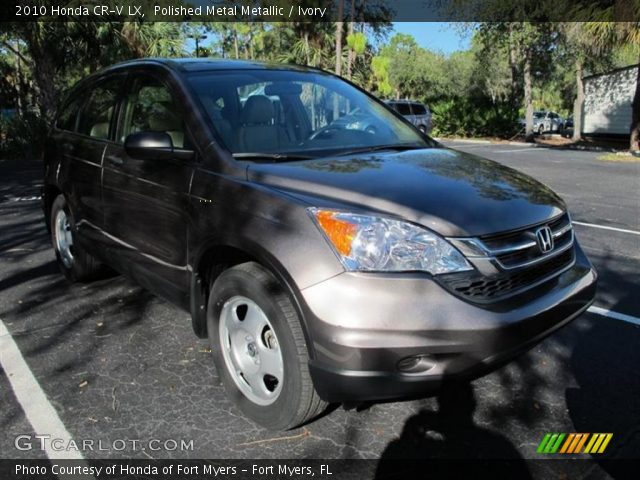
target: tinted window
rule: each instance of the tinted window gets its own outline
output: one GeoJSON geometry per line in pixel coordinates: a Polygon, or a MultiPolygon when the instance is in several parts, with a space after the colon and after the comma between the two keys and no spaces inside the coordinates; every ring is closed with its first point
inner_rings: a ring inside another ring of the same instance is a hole
{"type": "Polygon", "coordinates": [[[82,109],[78,123],[78,132],[99,139],[109,139],[110,125],[115,109],[122,83],[120,78],[114,78],[101,83],[92,89],[89,99],[82,109]]]}
{"type": "Polygon", "coordinates": [[[119,137],[122,142],[131,133],[146,131],[165,132],[171,136],[174,147],[183,148],[185,144],[185,131],[183,117],[168,87],[158,80],[152,77],[144,76],[135,80],[132,88],[127,97],[125,111],[123,131],[119,137]]]}
{"type": "Polygon", "coordinates": [[[396,111],[397,111],[402,115],[412,115],[410,107],[411,106],[407,103],[397,103],[395,107],[396,111]]]}
{"type": "Polygon", "coordinates": [[[81,103],[79,99],[75,99],[67,102],[63,108],[57,120],[56,124],[57,128],[64,130],[72,131],[76,131],[76,122],[80,105],[81,103]]]}
{"type": "Polygon", "coordinates": [[[412,104],[411,107],[414,115],[426,115],[426,110],[423,104],[412,104]]]}

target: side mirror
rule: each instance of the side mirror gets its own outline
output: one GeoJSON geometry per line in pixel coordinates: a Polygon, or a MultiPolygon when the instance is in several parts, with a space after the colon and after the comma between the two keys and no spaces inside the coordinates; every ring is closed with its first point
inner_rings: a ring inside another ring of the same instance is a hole
{"type": "Polygon", "coordinates": [[[124,144],[125,151],[129,157],[142,160],[163,160],[170,159],[191,160],[195,154],[192,150],[180,149],[175,149],[170,135],[164,132],[150,131],[143,131],[130,134],[126,138],[124,144]]]}

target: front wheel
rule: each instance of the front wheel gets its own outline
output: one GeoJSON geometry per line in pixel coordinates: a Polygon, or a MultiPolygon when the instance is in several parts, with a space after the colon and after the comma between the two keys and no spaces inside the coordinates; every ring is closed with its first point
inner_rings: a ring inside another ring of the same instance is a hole
{"type": "Polygon", "coordinates": [[[327,406],[318,396],[313,386],[308,367],[308,353],[299,317],[289,297],[275,278],[257,263],[250,262],[228,269],[219,276],[212,287],[208,302],[207,321],[208,333],[218,373],[230,398],[248,418],[265,427],[276,430],[283,430],[295,427],[318,415],[327,406]]]}

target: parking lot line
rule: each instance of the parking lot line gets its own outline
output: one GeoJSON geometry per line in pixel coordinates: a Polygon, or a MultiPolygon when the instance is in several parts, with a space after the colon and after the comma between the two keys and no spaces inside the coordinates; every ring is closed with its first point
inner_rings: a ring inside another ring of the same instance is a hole
{"type": "MultiPolygon", "coordinates": [[[[15,396],[23,410],[36,435],[47,435],[49,440],[55,439],[63,445],[68,445],[72,438],[35,378],[4,323],[0,319],[0,364],[5,372],[14,392],[15,396]]],[[[84,460],[80,451],[59,449],[51,449],[50,441],[44,443],[44,451],[48,458],[52,460],[70,459],[75,460],[84,460]]]]}
{"type": "Polygon", "coordinates": [[[640,318],[635,317],[630,315],[624,314],[606,309],[592,305],[592,306],[588,308],[588,312],[623,321],[634,324],[640,326],[640,318]]]}
{"type": "Polygon", "coordinates": [[[573,224],[579,225],[587,227],[613,231],[638,235],[640,235],[639,231],[632,230],[600,225],[588,223],[576,221],[572,221],[573,224]]]}

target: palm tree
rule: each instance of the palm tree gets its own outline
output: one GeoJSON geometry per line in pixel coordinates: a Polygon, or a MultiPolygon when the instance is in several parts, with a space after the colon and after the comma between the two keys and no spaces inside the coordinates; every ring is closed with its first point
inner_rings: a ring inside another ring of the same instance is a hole
{"type": "Polygon", "coordinates": [[[567,22],[562,25],[562,29],[564,33],[569,49],[574,57],[574,67],[576,86],[576,95],[573,106],[573,121],[574,125],[573,134],[573,140],[577,141],[581,140],[582,124],[583,120],[582,116],[585,98],[583,78],[585,61],[593,54],[597,54],[589,33],[585,27],[586,23],[582,22],[567,22]]]}
{"type": "Polygon", "coordinates": [[[336,58],[335,71],[336,75],[341,75],[342,65],[342,46],[343,28],[343,24],[344,0],[338,0],[338,5],[337,20],[335,26],[335,34],[336,38],[335,49],[335,60],[336,58]]]}

